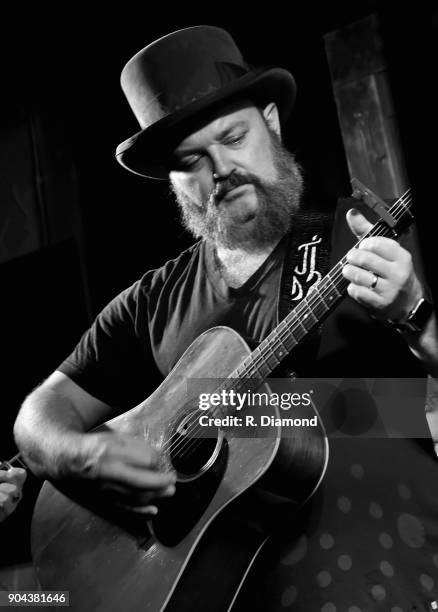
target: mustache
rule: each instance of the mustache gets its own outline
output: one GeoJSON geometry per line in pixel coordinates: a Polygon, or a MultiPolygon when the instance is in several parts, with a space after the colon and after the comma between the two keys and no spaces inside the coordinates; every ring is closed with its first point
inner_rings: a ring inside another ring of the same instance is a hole
{"type": "Polygon", "coordinates": [[[217,205],[227,194],[228,192],[237,187],[248,184],[252,184],[256,187],[262,188],[262,183],[258,177],[250,173],[244,174],[233,171],[228,177],[217,184],[210,195],[210,201],[217,205]]]}

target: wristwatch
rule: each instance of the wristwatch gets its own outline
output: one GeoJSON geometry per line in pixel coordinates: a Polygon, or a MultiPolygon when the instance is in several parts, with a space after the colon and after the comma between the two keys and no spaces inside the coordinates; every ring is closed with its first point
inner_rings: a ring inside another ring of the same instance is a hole
{"type": "Polygon", "coordinates": [[[418,332],[422,331],[433,313],[434,309],[433,305],[425,298],[420,298],[414,307],[410,312],[406,320],[405,321],[389,320],[388,323],[400,332],[418,332]]]}

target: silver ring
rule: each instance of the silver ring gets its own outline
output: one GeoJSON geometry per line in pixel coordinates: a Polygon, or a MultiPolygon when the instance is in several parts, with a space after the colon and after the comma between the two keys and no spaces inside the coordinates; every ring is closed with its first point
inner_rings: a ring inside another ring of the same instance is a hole
{"type": "Polygon", "coordinates": [[[369,287],[372,291],[373,290],[376,288],[379,277],[374,272],[373,276],[374,275],[373,281],[371,283],[369,287]]]}

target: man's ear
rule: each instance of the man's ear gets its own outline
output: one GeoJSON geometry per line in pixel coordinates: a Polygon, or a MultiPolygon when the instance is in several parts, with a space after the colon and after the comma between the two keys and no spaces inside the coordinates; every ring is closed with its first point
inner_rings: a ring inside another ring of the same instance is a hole
{"type": "Polygon", "coordinates": [[[281,129],[278,109],[276,104],[274,102],[270,102],[262,111],[265,119],[269,128],[277,134],[281,139],[281,129]]]}

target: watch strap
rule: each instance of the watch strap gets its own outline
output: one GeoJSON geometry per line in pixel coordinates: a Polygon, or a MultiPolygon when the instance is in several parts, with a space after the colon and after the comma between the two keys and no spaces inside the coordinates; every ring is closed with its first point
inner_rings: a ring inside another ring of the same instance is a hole
{"type": "Polygon", "coordinates": [[[389,320],[388,323],[400,332],[417,332],[422,331],[433,313],[433,304],[423,297],[418,300],[418,301],[414,307],[409,313],[407,319],[404,321],[389,320]]]}

